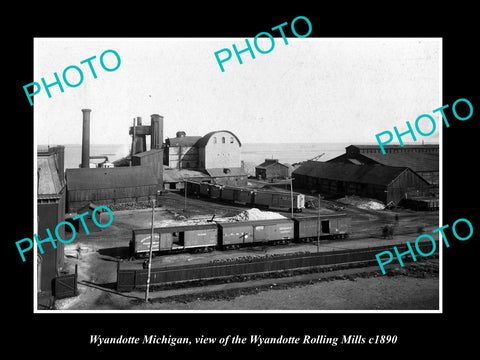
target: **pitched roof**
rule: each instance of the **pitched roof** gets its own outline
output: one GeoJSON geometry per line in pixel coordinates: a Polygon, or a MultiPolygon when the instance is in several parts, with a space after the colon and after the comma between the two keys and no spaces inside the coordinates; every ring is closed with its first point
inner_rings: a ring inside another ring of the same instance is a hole
{"type": "MultiPolygon", "coordinates": [[[[378,165],[356,165],[347,163],[329,162],[307,161],[294,171],[293,175],[303,175],[318,178],[343,181],[349,182],[375,184],[382,185],[388,185],[402,173],[410,170],[406,167],[397,167],[378,165]]],[[[422,177],[418,176],[424,181],[422,177]]]]}
{"type": "Polygon", "coordinates": [[[208,133],[199,140],[196,145],[199,147],[205,147],[209,140],[215,133],[222,132],[226,132],[232,135],[238,142],[241,147],[242,145],[240,141],[236,135],[230,131],[226,130],[216,130],[218,131],[213,131],[208,133]]]}
{"type": "Polygon", "coordinates": [[[205,173],[199,170],[185,169],[172,169],[164,168],[163,173],[163,181],[168,183],[181,182],[187,179],[196,178],[208,178],[209,176],[205,173]]]}
{"type": "Polygon", "coordinates": [[[275,159],[265,159],[265,161],[259,165],[255,166],[255,168],[264,169],[265,169],[273,165],[279,165],[288,168],[288,166],[277,161],[279,160],[275,159]]]}
{"type": "Polygon", "coordinates": [[[39,154],[37,157],[38,191],[38,195],[48,195],[59,194],[63,187],[56,165],[54,155],[49,155],[45,156],[39,154]]]}
{"type": "MultiPolygon", "coordinates": [[[[399,145],[383,145],[384,149],[417,149],[434,148],[438,149],[439,148],[439,144],[410,144],[404,145],[402,146],[398,144],[399,145]]],[[[379,145],[378,144],[372,145],[374,144],[367,144],[359,145],[357,144],[353,144],[346,147],[347,148],[354,147],[360,149],[380,149],[379,145]]]]}
{"type": "Polygon", "coordinates": [[[172,147],[178,147],[183,146],[181,147],[187,146],[192,147],[190,146],[195,146],[200,139],[203,137],[199,136],[184,136],[182,137],[178,137],[166,139],[166,144],[172,147]]]}
{"type": "Polygon", "coordinates": [[[421,171],[439,171],[439,153],[413,152],[407,152],[405,153],[388,153],[384,155],[380,153],[362,153],[361,155],[380,164],[389,166],[400,167],[408,167],[414,171],[418,172],[421,171]]]}

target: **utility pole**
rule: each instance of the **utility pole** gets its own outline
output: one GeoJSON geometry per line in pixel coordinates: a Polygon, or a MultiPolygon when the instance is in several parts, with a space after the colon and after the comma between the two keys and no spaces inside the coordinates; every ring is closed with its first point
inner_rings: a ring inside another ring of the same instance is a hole
{"type": "Polygon", "coordinates": [[[184,180],[184,210],[186,213],[187,205],[187,187],[188,185],[187,180],[184,180]]]}
{"type": "Polygon", "coordinates": [[[320,192],[318,195],[318,212],[317,229],[317,253],[319,252],[319,248],[320,232],[321,227],[320,226],[320,192]]]}
{"type": "Polygon", "coordinates": [[[290,177],[290,184],[291,200],[291,218],[293,219],[294,215],[293,217],[294,208],[293,193],[293,179],[294,178],[290,177]]]}
{"type": "MultiPolygon", "coordinates": [[[[155,204],[155,200],[152,200],[152,212],[151,231],[150,246],[149,253],[148,270],[147,281],[145,297],[145,302],[148,302],[149,289],[150,283],[151,272],[152,252],[153,245],[154,231],[154,216],[155,204]]],[[[160,240],[159,242],[159,249],[160,247],[160,240]]]]}

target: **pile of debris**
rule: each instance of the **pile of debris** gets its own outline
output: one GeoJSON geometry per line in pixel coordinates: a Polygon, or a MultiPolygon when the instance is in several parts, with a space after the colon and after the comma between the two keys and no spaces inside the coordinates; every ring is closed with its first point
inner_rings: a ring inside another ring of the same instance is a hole
{"type": "Polygon", "coordinates": [[[262,211],[253,207],[252,209],[245,210],[234,216],[229,218],[217,219],[217,221],[225,221],[229,222],[244,221],[258,220],[279,219],[284,219],[284,216],[275,212],[266,211],[262,211]]]}
{"type": "Polygon", "coordinates": [[[234,216],[228,217],[202,216],[198,216],[187,218],[183,215],[175,214],[175,219],[170,219],[155,221],[155,227],[185,226],[186,225],[197,225],[210,224],[213,222],[236,222],[256,220],[281,219],[286,218],[282,215],[274,212],[266,211],[262,211],[255,208],[242,211],[234,216]]]}
{"type": "Polygon", "coordinates": [[[361,198],[357,196],[349,196],[336,200],[339,202],[345,204],[354,206],[361,209],[368,210],[381,210],[385,209],[385,205],[381,202],[379,200],[366,198],[361,198]]]}

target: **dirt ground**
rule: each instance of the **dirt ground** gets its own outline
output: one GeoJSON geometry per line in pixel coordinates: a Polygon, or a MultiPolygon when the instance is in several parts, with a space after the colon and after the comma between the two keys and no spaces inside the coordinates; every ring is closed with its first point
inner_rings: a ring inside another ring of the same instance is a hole
{"type": "MultiPolygon", "coordinates": [[[[107,228],[94,230],[88,235],[80,231],[75,241],[65,247],[66,259],[65,272],[71,272],[75,264],[78,264],[79,296],[58,301],[55,308],[66,310],[225,310],[233,309],[242,310],[258,310],[293,309],[301,310],[380,309],[438,309],[438,273],[424,278],[413,277],[408,275],[363,277],[352,280],[336,279],[308,284],[296,284],[280,289],[274,285],[255,292],[243,291],[232,297],[217,297],[213,300],[199,296],[199,300],[155,302],[145,305],[142,300],[143,294],[118,294],[115,290],[117,265],[141,268],[141,261],[128,261],[128,246],[133,228],[149,228],[151,224],[151,210],[147,209],[114,211],[114,222],[107,228]]],[[[323,251],[338,248],[351,248],[365,242],[366,246],[401,243],[414,240],[419,233],[426,233],[439,226],[438,212],[417,212],[403,209],[393,210],[365,210],[329,201],[322,201],[321,214],[330,213],[339,210],[352,216],[351,234],[349,240],[321,242],[323,251]],[[395,224],[394,238],[389,240],[382,239],[381,228],[386,224],[395,224]]],[[[181,194],[169,193],[161,197],[160,203],[155,212],[155,227],[165,219],[183,219],[202,216],[234,216],[247,207],[189,198],[185,209],[185,199],[181,194]]],[[[182,254],[156,257],[154,263],[165,265],[207,261],[235,256],[249,256],[270,253],[305,251],[314,251],[315,244],[304,244],[273,247],[261,247],[230,252],[215,251],[207,254],[182,254]]],[[[304,214],[318,214],[317,209],[305,209],[304,214]]],[[[289,217],[289,212],[281,212],[284,216],[289,217]]],[[[95,226],[87,221],[91,230],[95,226]]]]}

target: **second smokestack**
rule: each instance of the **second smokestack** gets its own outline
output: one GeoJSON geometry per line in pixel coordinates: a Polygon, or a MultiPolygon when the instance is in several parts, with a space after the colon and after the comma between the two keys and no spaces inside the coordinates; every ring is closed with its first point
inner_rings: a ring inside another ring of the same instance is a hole
{"type": "Polygon", "coordinates": [[[90,115],[91,109],[82,109],[83,115],[83,121],[82,144],[82,157],[81,168],[90,168],[90,115]]]}

